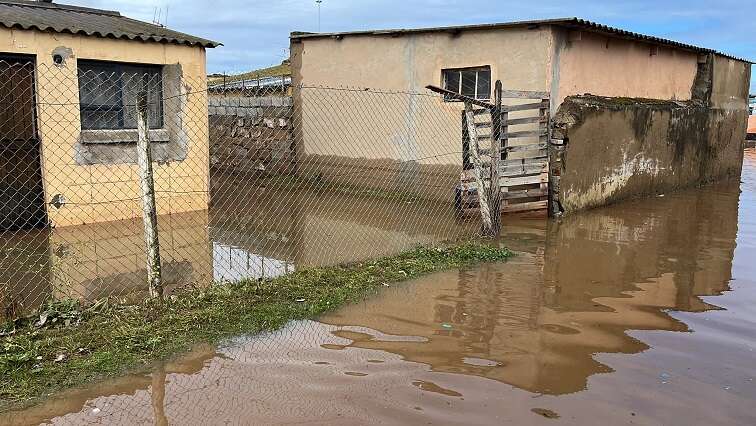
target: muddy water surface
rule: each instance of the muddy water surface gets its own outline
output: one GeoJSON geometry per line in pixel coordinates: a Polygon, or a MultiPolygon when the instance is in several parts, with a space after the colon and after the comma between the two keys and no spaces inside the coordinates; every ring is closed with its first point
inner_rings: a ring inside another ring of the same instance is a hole
{"type": "Polygon", "coordinates": [[[367,301],[346,307],[317,321],[294,322],[281,331],[262,336],[239,338],[222,347],[201,347],[177,361],[159,366],[152,374],[127,377],[63,395],[37,407],[6,416],[0,424],[254,424],[287,423],[354,424],[756,424],[756,150],[746,155],[743,180],[599,209],[543,225],[509,224],[503,240],[521,254],[509,262],[448,271],[391,287],[367,301]]]}

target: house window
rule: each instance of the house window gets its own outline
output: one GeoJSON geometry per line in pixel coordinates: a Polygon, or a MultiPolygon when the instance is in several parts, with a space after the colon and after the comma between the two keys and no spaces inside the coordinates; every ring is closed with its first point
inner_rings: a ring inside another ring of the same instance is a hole
{"type": "Polygon", "coordinates": [[[78,65],[78,73],[80,96],[81,125],[83,130],[137,129],[136,103],[139,93],[146,90],[149,112],[148,117],[150,129],[163,128],[162,67],[154,65],[140,65],[108,62],[79,60],[78,65]]]}
{"type": "MultiPolygon", "coordinates": [[[[449,69],[442,70],[443,85],[445,89],[459,94],[481,100],[489,100],[491,91],[491,72],[489,65],[484,67],[449,69]]],[[[455,100],[447,98],[447,102],[455,100]]]]}

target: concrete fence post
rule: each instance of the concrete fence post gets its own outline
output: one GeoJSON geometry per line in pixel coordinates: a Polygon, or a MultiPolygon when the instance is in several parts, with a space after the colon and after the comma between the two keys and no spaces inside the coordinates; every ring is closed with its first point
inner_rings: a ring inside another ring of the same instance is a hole
{"type": "Polygon", "coordinates": [[[163,299],[163,292],[159,240],[152,162],[152,156],[149,135],[149,117],[146,92],[141,92],[137,99],[137,111],[138,133],[137,152],[143,213],[144,235],[146,245],[147,263],[147,275],[150,297],[163,299]]]}

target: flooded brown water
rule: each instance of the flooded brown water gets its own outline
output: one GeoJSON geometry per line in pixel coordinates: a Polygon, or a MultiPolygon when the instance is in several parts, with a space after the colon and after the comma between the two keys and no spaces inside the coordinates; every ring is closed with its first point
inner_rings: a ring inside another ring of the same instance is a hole
{"type": "MultiPolygon", "coordinates": [[[[158,220],[164,282],[168,290],[184,285],[201,286],[214,282],[277,276],[301,268],[330,265],[394,254],[420,244],[475,235],[478,230],[475,223],[456,219],[452,204],[424,200],[409,202],[319,191],[255,185],[240,179],[221,176],[212,181],[217,187],[209,210],[161,216],[158,220]]],[[[108,296],[136,300],[147,295],[142,219],[119,221],[13,233],[0,233],[0,321],[6,312],[30,311],[49,298],[73,298],[91,302],[108,296]]]]}
{"type": "Polygon", "coordinates": [[[7,414],[0,424],[260,424],[285,423],[346,424],[696,424],[756,425],[756,150],[747,151],[742,180],[594,210],[548,223],[509,223],[502,241],[521,253],[509,262],[448,271],[387,288],[374,298],[344,308],[317,321],[298,321],[277,332],[255,337],[241,337],[221,347],[200,347],[178,360],[157,367],[151,374],[125,377],[63,394],[27,411],[7,414]]]}

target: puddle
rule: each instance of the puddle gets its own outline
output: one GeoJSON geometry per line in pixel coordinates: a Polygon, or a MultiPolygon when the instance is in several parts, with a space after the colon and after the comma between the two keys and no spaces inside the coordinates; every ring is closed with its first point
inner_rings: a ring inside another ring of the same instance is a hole
{"type": "MultiPolygon", "coordinates": [[[[200,348],[146,376],[120,378],[86,389],[64,393],[40,406],[6,416],[0,423],[7,424],[271,424],[316,422],[330,424],[403,423],[518,424],[756,424],[756,309],[756,150],[747,155],[742,184],[727,183],[646,200],[628,202],[567,217],[540,228],[509,222],[503,240],[522,254],[511,261],[442,272],[383,290],[378,296],[346,307],[316,321],[295,321],[280,331],[256,337],[241,337],[220,348],[200,348]]],[[[287,257],[264,255],[279,260],[287,257]]]]}

